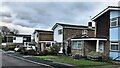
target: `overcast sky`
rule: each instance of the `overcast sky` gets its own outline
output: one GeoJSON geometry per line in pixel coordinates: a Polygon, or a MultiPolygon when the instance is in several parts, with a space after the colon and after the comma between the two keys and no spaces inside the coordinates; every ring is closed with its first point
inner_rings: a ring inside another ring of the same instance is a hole
{"type": "MultiPolygon", "coordinates": [[[[28,2],[5,2],[0,5],[0,26],[7,26],[11,29],[16,28],[14,29],[18,29],[20,33],[26,33],[31,34],[34,30],[35,29],[40,29],[51,30],[52,26],[57,22],[67,23],[71,24],[82,25],[87,25],[87,24],[90,20],[90,16],[94,17],[97,14],[107,7],[110,6],[116,6],[119,4],[112,2],[53,2],[28,2]]],[[[93,25],[94,27],[94,22],[93,25]]]]}

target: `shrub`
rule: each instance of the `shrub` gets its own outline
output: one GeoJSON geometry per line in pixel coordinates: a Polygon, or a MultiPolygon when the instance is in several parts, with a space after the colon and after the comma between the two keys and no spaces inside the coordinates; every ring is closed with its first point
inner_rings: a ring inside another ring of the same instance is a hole
{"type": "Polygon", "coordinates": [[[30,50],[29,50],[26,52],[30,55],[35,55],[36,53],[36,51],[32,49],[30,50]]]}
{"type": "Polygon", "coordinates": [[[26,50],[26,47],[21,47],[20,50],[21,48],[21,53],[27,55],[35,55],[37,53],[34,49],[26,50]]]}
{"type": "Polygon", "coordinates": [[[52,45],[48,50],[47,48],[48,52],[48,55],[57,55],[59,50],[58,46],[56,45],[52,45]]]}
{"type": "Polygon", "coordinates": [[[102,60],[102,53],[93,51],[92,51],[88,53],[87,58],[87,59],[94,60],[102,60]]]}
{"type": "Polygon", "coordinates": [[[43,50],[43,55],[48,55],[48,50],[44,49],[46,50],[43,50]]]}

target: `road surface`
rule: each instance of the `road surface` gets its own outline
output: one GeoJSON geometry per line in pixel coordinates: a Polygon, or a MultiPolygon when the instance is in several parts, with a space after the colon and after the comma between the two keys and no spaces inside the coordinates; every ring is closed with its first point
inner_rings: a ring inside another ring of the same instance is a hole
{"type": "Polygon", "coordinates": [[[22,60],[9,56],[8,56],[4,54],[2,54],[2,68],[51,68],[49,67],[48,67],[41,65],[36,64],[22,60]]]}

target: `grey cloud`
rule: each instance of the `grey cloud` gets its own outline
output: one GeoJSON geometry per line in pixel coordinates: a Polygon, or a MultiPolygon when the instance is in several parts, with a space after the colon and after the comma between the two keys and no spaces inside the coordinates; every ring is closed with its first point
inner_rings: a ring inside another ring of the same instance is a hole
{"type": "MultiPolygon", "coordinates": [[[[49,3],[39,2],[32,2],[28,3],[22,2],[10,2],[8,3],[4,3],[4,5],[9,6],[13,11],[16,15],[16,16],[13,21],[13,22],[11,23],[16,24],[27,27],[43,28],[52,28],[49,26],[51,26],[56,22],[69,22],[79,24],[83,24],[87,23],[88,20],[89,20],[89,16],[92,15],[93,15],[95,9],[96,9],[102,5],[104,3],[96,3],[98,2],[94,3],[88,2],[89,3],[80,2],[76,3],[78,2],[72,2],[68,3],[66,2],[58,3],[54,2],[56,3],[47,2],[49,3]],[[87,17],[88,19],[86,19],[87,17]]],[[[3,15],[6,16],[8,15],[3,15]]]]}

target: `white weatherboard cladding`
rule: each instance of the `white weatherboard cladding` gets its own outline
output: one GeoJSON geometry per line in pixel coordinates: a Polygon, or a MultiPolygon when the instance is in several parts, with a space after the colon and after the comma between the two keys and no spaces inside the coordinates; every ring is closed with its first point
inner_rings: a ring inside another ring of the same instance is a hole
{"type": "Polygon", "coordinates": [[[38,43],[39,39],[39,37],[37,37],[38,33],[37,31],[35,34],[35,42],[38,43]]]}
{"type": "Polygon", "coordinates": [[[59,25],[54,29],[54,41],[59,42],[63,42],[63,34],[58,34],[58,30],[61,29],[63,29],[63,27],[59,25]]]}
{"type": "Polygon", "coordinates": [[[110,11],[110,19],[118,17],[120,17],[120,11],[110,11]]]}
{"type": "Polygon", "coordinates": [[[16,40],[13,40],[13,43],[23,43],[23,37],[16,37],[16,40]]]}

